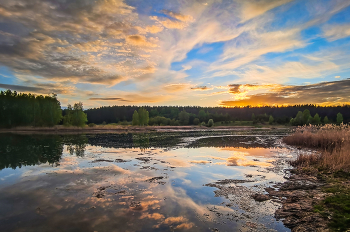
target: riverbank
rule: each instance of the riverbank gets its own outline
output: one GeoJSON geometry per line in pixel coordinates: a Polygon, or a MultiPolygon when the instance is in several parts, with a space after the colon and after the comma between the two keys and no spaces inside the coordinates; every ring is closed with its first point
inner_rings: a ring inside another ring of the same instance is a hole
{"type": "Polygon", "coordinates": [[[97,125],[93,127],[74,127],[72,126],[68,127],[60,125],[52,127],[18,127],[7,129],[0,129],[0,133],[5,133],[28,134],[80,134],[87,133],[91,134],[112,133],[141,133],[154,132],[191,131],[214,131],[241,130],[264,129],[283,129],[290,128],[283,126],[275,127],[267,125],[262,127],[246,126],[217,126],[213,127],[197,126],[146,126],[142,127],[136,126],[125,126],[97,125]]]}
{"type": "Polygon", "coordinates": [[[350,130],[348,125],[329,125],[321,127],[311,126],[298,128],[295,133],[284,138],[284,142],[290,145],[298,146],[299,154],[296,160],[291,162],[295,169],[287,170],[286,177],[289,181],[265,189],[268,194],[268,199],[273,199],[282,204],[282,207],[276,211],[276,218],[282,219],[284,224],[293,231],[347,231],[350,227],[350,171],[349,143],[350,137],[350,130]]]}

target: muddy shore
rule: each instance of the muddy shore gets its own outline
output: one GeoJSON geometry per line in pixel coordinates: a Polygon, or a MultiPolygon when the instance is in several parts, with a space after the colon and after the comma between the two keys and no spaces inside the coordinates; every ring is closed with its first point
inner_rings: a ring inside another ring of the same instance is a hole
{"type": "MultiPolygon", "coordinates": [[[[213,127],[195,126],[147,126],[143,127],[133,126],[108,126],[82,127],[67,127],[59,125],[54,127],[17,127],[8,129],[0,128],[0,133],[5,133],[28,134],[82,134],[87,133],[91,134],[114,133],[136,133],[159,132],[170,132],[175,131],[179,132],[184,131],[221,131],[236,130],[269,129],[280,129],[278,128],[266,127],[258,128],[250,126],[217,126],[213,127]]],[[[281,129],[286,129],[286,127],[281,127],[281,129]]]]}
{"type": "Polygon", "coordinates": [[[322,189],[326,184],[325,182],[312,175],[303,174],[298,171],[298,169],[287,170],[292,172],[287,181],[281,184],[277,184],[271,187],[265,188],[267,199],[271,199],[276,202],[281,203],[282,207],[277,210],[275,214],[275,217],[282,220],[285,226],[296,232],[309,231],[329,231],[328,226],[329,221],[328,218],[322,217],[319,213],[314,210],[314,206],[319,203],[332,193],[324,193],[322,189]]]}

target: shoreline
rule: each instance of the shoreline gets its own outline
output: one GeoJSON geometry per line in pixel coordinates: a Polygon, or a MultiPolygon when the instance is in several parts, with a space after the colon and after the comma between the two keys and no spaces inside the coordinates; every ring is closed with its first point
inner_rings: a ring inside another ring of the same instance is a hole
{"type": "Polygon", "coordinates": [[[202,131],[227,131],[250,130],[262,130],[285,129],[290,129],[290,127],[265,127],[243,126],[217,126],[213,127],[193,126],[146,126],[142,127],[136,126],[101,126],[89,127],[87,126],[82,128],[80,127],[67,127],[59,125],[60,126],[48,127],[18,127],[7,129],[0,129],[0,133],[27,134],[77,134],[88,133],[92,134],[107,133],[137,133],[160,132],[179,132],[202,131]]]}
{"type": "Polygon", "coordinates": [[[266,200],[270,199],[281,204],[281,208],[277,209],[275,213],[275,218],[282,221],[284,225],[292,231],[329,231],[329,218],[323,217],[314,207],[321,202],[327,197],[331,195],[331,194],[323,192],[323,188],[328,185],[325,181],[320,179],[315,176],[302,172],[302,170],[297,167],[287,171],[291,171],[287,181],[283,183],[279,183],[271,187],[265,188],[266,194],[266,200]]]}

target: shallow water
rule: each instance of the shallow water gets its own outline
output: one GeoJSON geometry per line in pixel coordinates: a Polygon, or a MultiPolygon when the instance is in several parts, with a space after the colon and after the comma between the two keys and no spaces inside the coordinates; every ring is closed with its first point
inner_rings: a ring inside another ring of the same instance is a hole
{"type": "Polygon", "coordinates": [[[134,134],[68,135],[0,135],[0,231],[271,231],[291,231],[273,217],[274,213],[280,205],[272,200],[257,202],[250,197],[255,193],[264,193],[264,188],[284,181],[285,169],[289,167],[286,161],[294,156],[296,151],[281,143],[281,137],[285,132],[256,131],[235,132],[197,132],[134,134]]]}

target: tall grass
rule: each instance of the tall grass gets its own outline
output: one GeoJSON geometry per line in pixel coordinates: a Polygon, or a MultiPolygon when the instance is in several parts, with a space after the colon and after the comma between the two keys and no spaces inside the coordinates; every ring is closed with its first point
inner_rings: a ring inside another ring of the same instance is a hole
{"type": "Polygon", "coordinates": [[[320,154],[316,155],[316,154],[309,155],[305,154],[300,154],[297,159],[291,164],[298,166],[303,166],[316,165],[335,171],[341,170],[346,171],[350,171],[350,126],[348,125],[342,124],[338,126],[329,124],[324,126],[308,126],[298,127],[293,134],[284,138],[283,140],[286,144],[318,149],[320,150],[320,154]]]}

